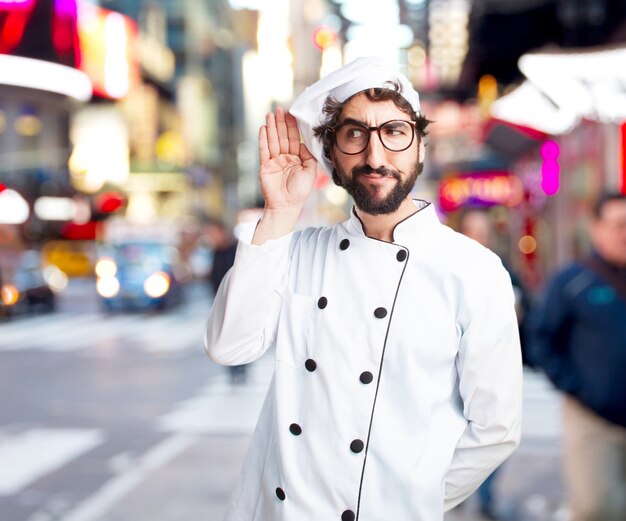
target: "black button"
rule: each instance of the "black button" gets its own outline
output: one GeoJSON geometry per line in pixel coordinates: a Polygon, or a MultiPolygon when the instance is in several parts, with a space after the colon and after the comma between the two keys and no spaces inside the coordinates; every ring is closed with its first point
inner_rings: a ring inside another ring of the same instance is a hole
{"type": "Polygon", "coordinates": [[[406,250],[399,250],[397,253],[396,257],[399,262],[401,262],[405,261],[407,257],[407,253],[406,250]]]}
{"type": "Polygon", "coordinates": [[[347,250],[350,245],[350,241],[347,239],[343,239],[340,243],[340,249],[343,250],[347,250]]]}
{"type": "Polygon", "coordinates": [[[327,305],[328,301],[326,297],[321,297],[318,301],[318,306],[320,309],[324,309],[327,305]]]}
{"type": "Polygon", "coordinates": [[[305,362],[305,368],[310,372],[312,372],[316,370],[317,366],[316,362],[312,359],[307,359],[305,362]]]}
{"type": "Polygon", "coordinates": [[[379,318],[383,318],[386,317],[387,313],[387,310],[383,307],[378,307],[380,308],[376,308],[376,309],[374,312],[375,317],[379,318]]]}
{"type": "Polygon", "coordinates": [[[341,517],[341,521],[353,521],[355,520],[355,516],[354,512],[350,510],[347,510],[343,512],[341,517]]]}
{"type": "Polygon", "coordinates": [[[370,384],[373,380],[373,375],[370,371],[366,371],[362,373],[361,374],[359,378],[360,380],[363,384],[370,384]]]}
{"type": "Polygon", "coordinates": [[[279,487],[277,487],[275,491],[276,495],[277,496],[279,500],[283,501],[287,498],[283,489],[279,487]]]}
{"type": "Polygon", "coordinates": [[[290,425],[289,429],[292,434],[296,436],[298,436],[302,433],[302,429],[298,424],[294,423],[290,425]]]}
{"type": "Polygon", "coordinates": [[[351,442],[350,447],[351,451],[354,453],[359,453],[363,451],[364,447],[364,442],[358,439],[356,439],[351,442]]]}

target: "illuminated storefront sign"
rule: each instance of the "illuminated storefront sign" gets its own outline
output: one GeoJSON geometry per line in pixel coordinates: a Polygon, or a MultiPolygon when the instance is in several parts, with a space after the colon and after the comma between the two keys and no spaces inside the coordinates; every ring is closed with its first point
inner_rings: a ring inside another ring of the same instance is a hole
{"type": "Polygon", "coordinates": [[[506,172],[495,171],[491,172],[451,175],[441,181],[439,190],[440,204],[443,211],[453,211],[465,205],[484,206],[502,205],[511,207],[519,204],[523,197],[523,185],[519,178],[506,172]]]}
{"type": "Polygon", "coordinates": [[[79,35],[82,58],[80,69],[87,74],[94,84],[94,94],[106,98],[119,99],[127,95],[131,87],[139,81],[139,68],[136,57],[137,29],[135,22],[130,18],[119,13],[101,8],[91,4],[81,3],[79,9],[79,35]]]}
{"type": "Polygon", "coordinates": [[[76,0],[0,0],[0,54],[6,54],[48,61],[71,67],[78,67],[80,63],[80,55],[77,32],[77,5],[76,0]]]}

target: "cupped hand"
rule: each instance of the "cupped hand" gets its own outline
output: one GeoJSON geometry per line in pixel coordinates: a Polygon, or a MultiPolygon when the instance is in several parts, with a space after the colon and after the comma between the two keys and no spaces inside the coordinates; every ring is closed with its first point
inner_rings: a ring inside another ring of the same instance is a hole
{"type": "Polygon", "coordinates": [[[262,126],[259,133],[260,182],[266,210],[299,212],[312,190],[316,176],[317,168],[317,163],[304,144],[300,142],[300,136],[295,117],[278,107],[275,114],[270,112],[266,117],[266,125],[262,126]]]}

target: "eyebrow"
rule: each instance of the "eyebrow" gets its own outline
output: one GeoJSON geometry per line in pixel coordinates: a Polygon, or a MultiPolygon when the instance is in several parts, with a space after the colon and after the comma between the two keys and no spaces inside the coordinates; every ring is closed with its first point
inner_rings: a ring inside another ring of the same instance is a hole
{"type": "Polygon", "coordinates": [[[369,127],[364,121],[360,121],[353,118],[347,118],[342,121],[341,120],[341,124],[345,124],[347,123],[352,124],[356,124],[364,126],[369,128],[369,127]]]}

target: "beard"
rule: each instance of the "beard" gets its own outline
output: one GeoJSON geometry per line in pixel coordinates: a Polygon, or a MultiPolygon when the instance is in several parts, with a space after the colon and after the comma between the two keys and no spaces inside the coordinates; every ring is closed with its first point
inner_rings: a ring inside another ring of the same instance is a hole
{"type": "Polygon", "coordinates": [[[334,183],[345,189],[353,199],[358,209],[370,215],[390,214],[395,212],[403,201],[409,196],[423,167],[423,163],[416,161],[412,166],[409,176],[402,182],[402,177],[398,171],[381,167],[374,169],[367,165],[354,168],[349,176],[342,172],[338,168],[334,168],[332,176],[334,183]],[[396,183],[389,193],[383,198],[378,197],[378,190],[367,187],[365,183],[361,181],[360,176],[373,173],[394,178],[396,183]]]}

